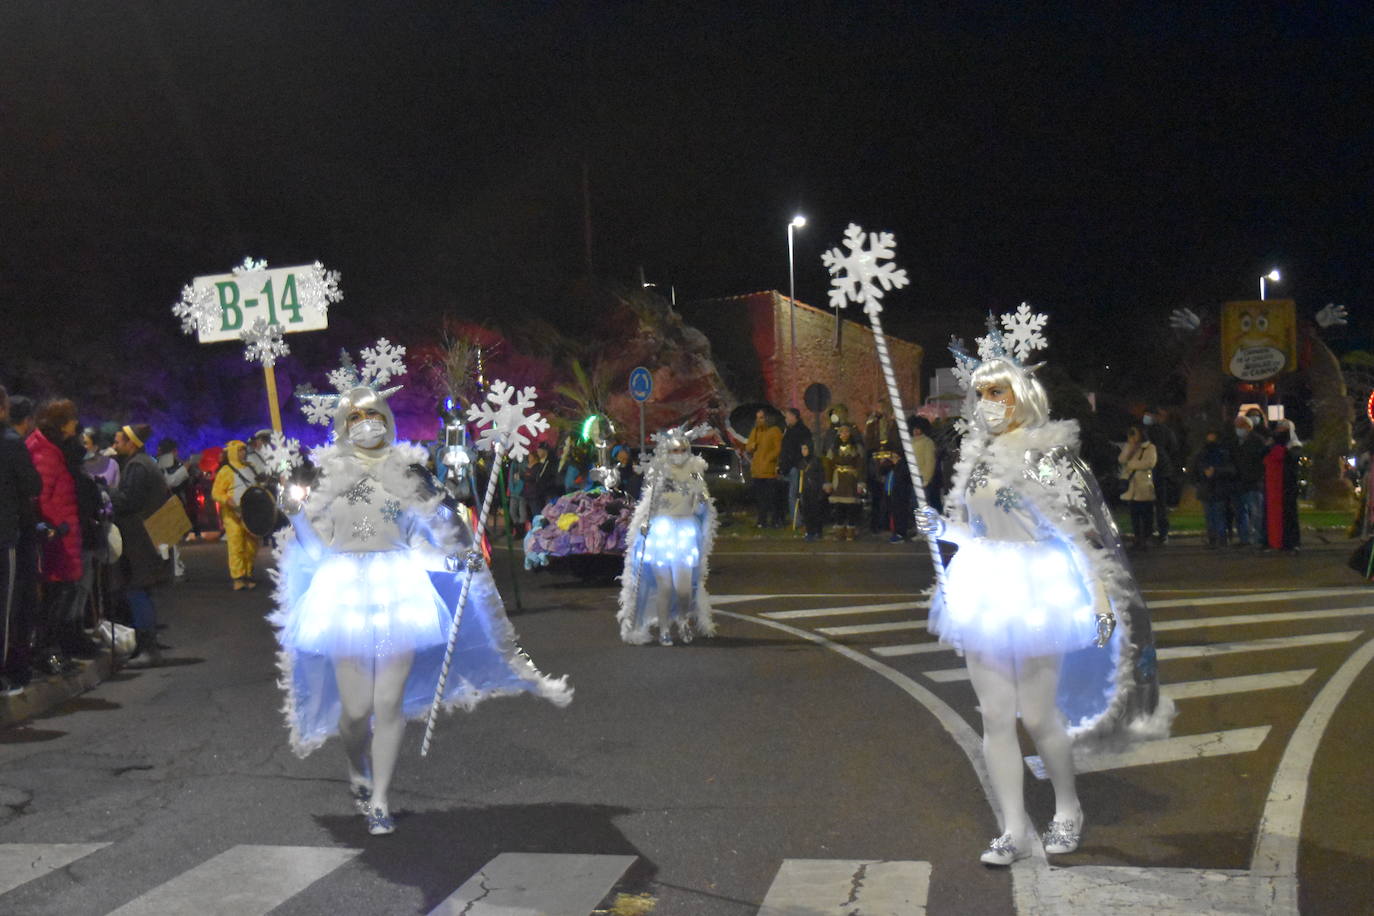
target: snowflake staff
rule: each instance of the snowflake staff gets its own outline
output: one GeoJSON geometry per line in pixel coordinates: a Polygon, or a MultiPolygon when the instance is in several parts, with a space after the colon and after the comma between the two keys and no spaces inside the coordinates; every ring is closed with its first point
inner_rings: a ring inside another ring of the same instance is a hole
{"type": "MultiPolygon", "coordinates": [[[[538,434],[548,429],[549,423],[537,412],[525,412],[534,405],[535,389],[529,386],[518,392],[503,381],[495,379],[484,403],[473,404],[468,409],[468,420],[483,427],[476,444],[479,450],[493,449],[494,456],[476,526],[476,542],[481,540],[499,479],[503,460],[508,456],[518,460],[528,455],[528,446],[538,434]]],[[[480,573],[490,576],[484,565],[480,549],[474,544],[463,557],[465,568],[461,589],[450,626],[447,646],[426,724],[421,750],[422,756],[427,755],[439,709],[442,702],[465,605],[475,577],[480,573]]]]}
{"type": "Polygon", "coordinates": [[[1135,738],[1159,737],[1168,732],[1174,705],[1159,693],[1149,614],[1122,551],[1117,531],[1094,480],[1078,457],[1079,437],[1076,421],[1051,421],[1045,392],[1026,359],[1046,342],[1041,332],[1046,320],[1024,304],[1013,314],[992,319],[974,357],[955,343],[956,376],[967,392],[962,415],[967,426],[944,519],[929,509],[917,517],[920,531],[959,546],[932,601],[927,629],[963,654],[982,714],[985,779],[999,817],[999,833],[980,857],[984,864],[1003,867],[1031,854],[1034,833],[1023,795],[1024,766],[1017,730],[1018,718],[1034,740],[1054,790],[1055,812],[1043,839],[1045,852],[1058,855],[1078,849],[1085,817],[1076,790],[1073,749],[1111,747],[1135,738]]]}
{"type": "MultiPolygon", "coordinates": [[[[365,352],[361,372],[350,359],[331,376],[337,395],[303,394],[314,415],[332,422],[335,442],[311,453],[320,473],[311,491],[288,486],[282,504],[293,525],[278,549],[277,609],[271,617],[280,645],[279,662],[293,749],[303,757],[336,733],[344,740],[352,802],[365,817],[368,833],[381,836],[395,830],[390,794],[406,721],[430,714],[437,685],[442,706],[471,708],[487,697],[530,692],[564,706],[572,697],[566,681],[544,677],[521,650],[488,570],[468,568],[463,583],[465,610],[460,628],[451,598],[457,590],[452,559],[467,555],[477,541],[461,513],[452,512],[425,467],[425,449],[395,440],[395,419],[385,399],[398,388],[385,385],[404,371],[403,350],[384,340],[365,352]],[[453,676],[440,681],[456,654],[453,676]]],[[[275,444],[274,462],[289,462],[291,448],[285,440],[275,444]]]]}
{"type": "MultiPolygon", "coordinates": [[[[822,259],[832,277],[830,305],[837,310],[847,307],[849,301],[862,304],[869,318],[890,400],[900,434],[903,452],[914,491],[917,515],[926,512],[925,482],[915,459],[911,435],[880,318],[882,309],[881,300],[885,291],[908,285],[907,273],[890,262],[896,245],[894,236],[887,232],[866,233],[869,246],[865,247],[865,231],[852,222],[847,228],[844,246],[850,250],[847,255],[837,248],[824,252],[822,259]]],[[[927,538],[928,545],[937,581],[943,583],[944,567],[935,539],[927,538]]]]}

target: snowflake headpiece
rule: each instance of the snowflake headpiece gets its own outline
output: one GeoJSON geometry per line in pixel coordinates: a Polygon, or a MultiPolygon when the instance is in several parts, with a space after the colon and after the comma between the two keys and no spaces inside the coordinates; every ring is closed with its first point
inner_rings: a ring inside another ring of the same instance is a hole
{"type": "MultiPolygon", "coordinates": [[[[641,473],[645,473],[652,467],[663,467],[667,465],[670,452],[684,448],[690,450],[691,442],[708,434],[712,431],[708,423],[689,428],[686,424],[663,430],[650,436],[654,446],[646,461],[642,459],[640,469],[641,473]]],[[[704,459],[700,459],[704,468],[705,463],[704,459]]]]}
{"type": "Polygon", "coordinates": [[[1002,360],[1025,372],[1033,372],[1041,364],[1027,365],[1025,361],[1035,351],[1047,347],[1048,342],[1041,332],[1049,317],[1042,313],[1033,313],[1024,301],[1015,312],[1000,315],[1000,328],[998,318],[989,313],[986,335],[976,339],[977,356],[970,354],[960,339],[952,338],[949,348],[955,359],[954,373],[962,391],[968,391],[974,371],[985,362],[992,360],[1002,360]]]}
{"type": "Polygon", "coordinates": [[[385,338],[380,338],[374,347],[362,349],[363,365],[361,371],[346,350],[341,351],[341,366],[327,375],[336,393],[319,395],[311,386],[301,386],[296,393],[308,422],[322,425],[333,425],[335,433],[341,439],[345,438],[347,415],[353,408],[362,407],[378,410],[386,417],[389,431],[394,437],[395,419],[385,401],[404,386],[385,387],[392,378],[407,372],[402,359],[406,352],[405,346],[394,346],[385,338]]]}

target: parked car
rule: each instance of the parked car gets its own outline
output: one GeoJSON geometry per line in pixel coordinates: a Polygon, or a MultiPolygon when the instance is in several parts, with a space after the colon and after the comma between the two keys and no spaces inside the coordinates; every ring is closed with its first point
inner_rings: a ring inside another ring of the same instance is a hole
{"type": "Polygon", "coordinates": [[[747,503],[747,481],[739,453],[725,445],[692,445],[693,454],[706,459],[707,467],[704,475],[710,492],[721,510],[742,507],[747,503]]]}

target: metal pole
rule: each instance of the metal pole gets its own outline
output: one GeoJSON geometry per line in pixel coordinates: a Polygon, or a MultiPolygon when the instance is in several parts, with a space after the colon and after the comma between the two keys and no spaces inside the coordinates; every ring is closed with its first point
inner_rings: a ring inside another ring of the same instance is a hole
{"type": "Polygon", "coordinates": [[[799,402],[797,387],[798,370],[796,348],[794,266],[794,227],[795,221],[788,223],[787,230],[789,270],[789,314],[790,336],[790,383],[791,405],[795,407],[799,402]]]}
{"type": "Polygon", "coordinates": [[[1261,275],[1259,279],[1260,289],[1260,300],[1263,301],[1266,297],[1265,275],[1261,275]]]}

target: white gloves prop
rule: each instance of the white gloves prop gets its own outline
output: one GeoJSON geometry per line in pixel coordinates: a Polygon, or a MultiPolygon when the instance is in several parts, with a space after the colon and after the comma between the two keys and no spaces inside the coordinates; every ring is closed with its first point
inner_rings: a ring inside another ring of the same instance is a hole
{"type": "Polygon", "coordinates": [[[917,530],[924,536],[928,538],[940,538],[948,526],[943,518],[935,509],[928,507],[916,513],[915,522],[917,530]]]}

